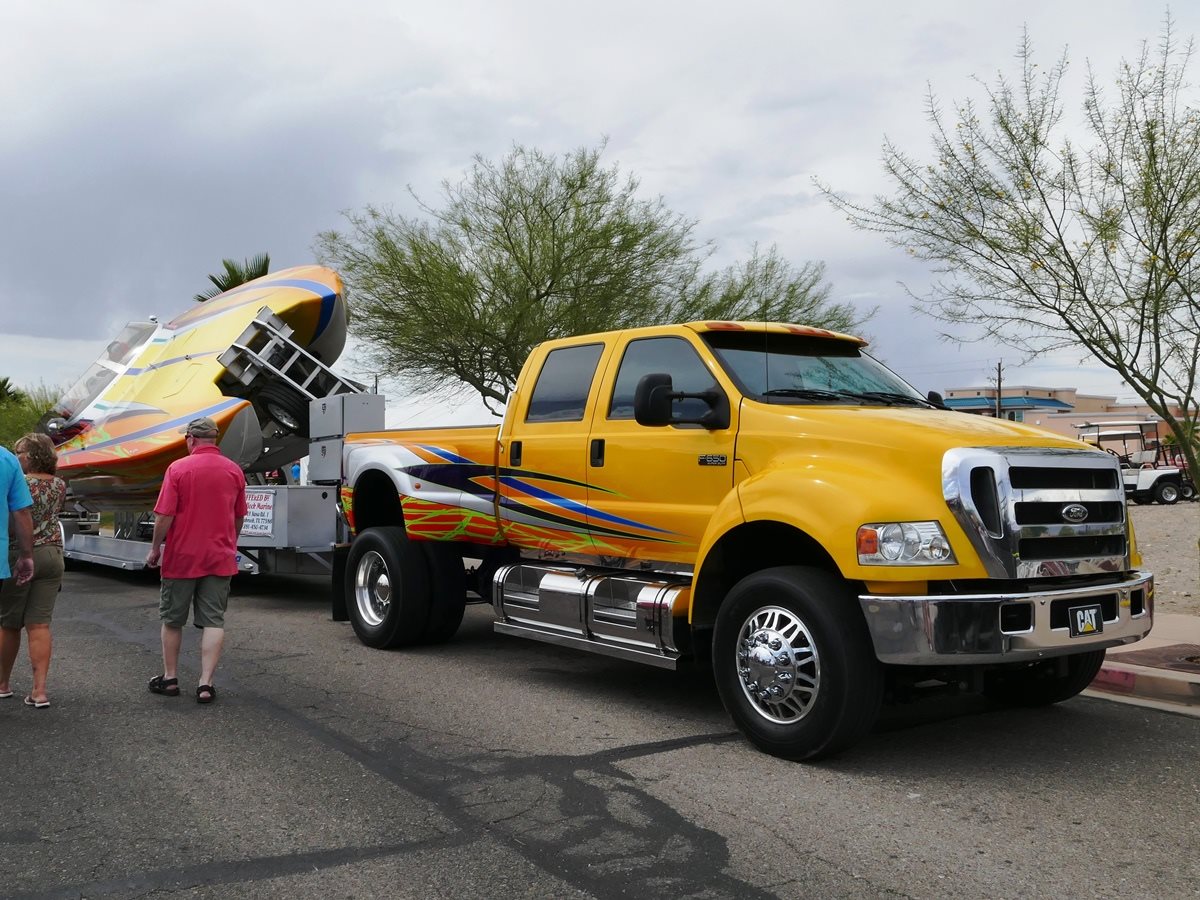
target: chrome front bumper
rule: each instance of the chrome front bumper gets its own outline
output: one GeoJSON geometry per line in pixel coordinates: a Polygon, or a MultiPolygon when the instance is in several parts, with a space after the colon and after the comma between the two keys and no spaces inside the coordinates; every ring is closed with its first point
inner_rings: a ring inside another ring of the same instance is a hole
{"type": "Polygon", "coordinates": [[[880,662],[904,665],[958,665],[1029,661],[1135,642],[1149,634],[1153,618],[1153,575],[1136,571],[1124,580],[1103,585],[1031,593],[909,596],[860,595],[859,600],[880,662]],[[1066,624],[1065,607],[1103,601],[1105,611],[1102,633],[1072,637],[1066,624]]]}

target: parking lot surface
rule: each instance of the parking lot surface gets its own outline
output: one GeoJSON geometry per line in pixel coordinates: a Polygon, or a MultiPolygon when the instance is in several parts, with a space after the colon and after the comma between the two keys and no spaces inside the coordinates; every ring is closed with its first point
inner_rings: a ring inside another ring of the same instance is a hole
{"type": "Polygon", "coordinates": [[[56,612],[50,710],[30,710],[19,703],[28,663],[18,659],[13,700],[0,701],[0,754],[9,767],[0,785],[0,895],[23,897],[798,897],[1191,896],[1200,878],[1194,823],[1200,804],[1200,720],[1084,697],[1040,711],[998,711],[969,696],[888,708],[877,732],[845,756],[815,765],[790,764],[756,752],[735,733],[704,673],[672,673],[493,634],[488,607],[472,606],[457,638],[443,646],[382,653],[360,645],[348,625],[331,622],[320,580],[263,576],[236,582],[215,705],[195,704],[196,633],[185,632],[182,698],[152,696],[144,685],[159,669],[156,582],[150,577],[84,566],[68,573],[56,612]]]}

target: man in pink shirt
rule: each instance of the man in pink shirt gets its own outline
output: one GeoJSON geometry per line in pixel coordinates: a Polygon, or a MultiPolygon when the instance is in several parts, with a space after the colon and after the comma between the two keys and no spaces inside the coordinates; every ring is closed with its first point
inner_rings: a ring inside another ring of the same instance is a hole
{"type": "Polygon", "coordinates": [[[154,509],[155,517],[152,544],[145,565],[161,568],[160,612],[163,674],[150,679],[149,691],[174,697],[180,695],[176,671],[182,640],[182,629],[192,608],[194,625],[203,629],[201,641],[201,673],[196,693],[198,703],[209,703],[216,699],[213,679],[224,641],[224,615],[227,607],[231,577],[236,573],[237,539],[246,513],[244,473],[235,463],[221,454],[215,443],[220,433],[212,418],[202,417],[192,420],[184,430],[189,455],[169,465],[154,509]]]}

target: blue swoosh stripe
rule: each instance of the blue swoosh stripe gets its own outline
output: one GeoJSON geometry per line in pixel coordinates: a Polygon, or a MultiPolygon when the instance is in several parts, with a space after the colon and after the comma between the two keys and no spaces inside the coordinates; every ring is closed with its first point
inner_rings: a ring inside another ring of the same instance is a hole
{"type": "MultiPolygon", "coordinates": [[[[322,298],[322,308],[319,318],[317,334],[332,315],[333,302],[338,295],[331,287],[320,282],[304,279],[279,279],[261,284],[247,284],[231,290],[220,296],[227,297],[246,292],[290,287],[308,291],[322,298]],[[324,308],[329,305],[328,315],[324,308]]],[[[226,314],[253,301],[252,297],[219,310],[214,310],[189,320],[176,329],[176,334],[188,331],[213,318],[226,314]]],[[[266,301],[267,297],[259,298],[260,302],[266,301]]]]}
{"type": "Polygon", "coordinates": [[[565,509],[607,522],[659,533],[672,533],[667,530],[651,526],[632,520],[599,511],[584,504],[559,496],[516,479],[501,476],[500,481],[507,486],[516,488],[524,492],[565,509]]]}
{"type": "Polygon", "coordinates": [[[450,462],[458,464],[475,464],[473,460],[459,456],[449,451],[434,446],[426,445],[416,445],[420,448],[450,462]]]}

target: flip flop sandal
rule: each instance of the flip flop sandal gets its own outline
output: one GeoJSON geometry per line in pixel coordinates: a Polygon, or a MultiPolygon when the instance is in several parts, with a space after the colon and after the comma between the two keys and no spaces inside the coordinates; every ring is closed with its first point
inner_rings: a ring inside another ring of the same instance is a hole
{"type": "Polygon", "coordinates": [[[150,692],[167,696],[179,696],[180,692],[177,678],[167,678],[162,675],[158,675],[149,680],[148,688],[150,692]]]}
{"type": "Polygon", "coordinates": [[[196,690],[196,697],[197,703],[212,703],[216,698],[216,689],[211,685],[199,685],[196,690]]]}
{"type": "Polygon", "coordinates": [[[26,696],[24,699],[24,705],[38,709],[44,709],[49,708],[51,704],[49,700],[36,701],[30,696],[26,696]]]}
{"type": "Polygon", "coordinates": [[[8,699],[13,697],[13,691],[9,690],[10,691],[0,692],[0,699],[8,699]]]}

